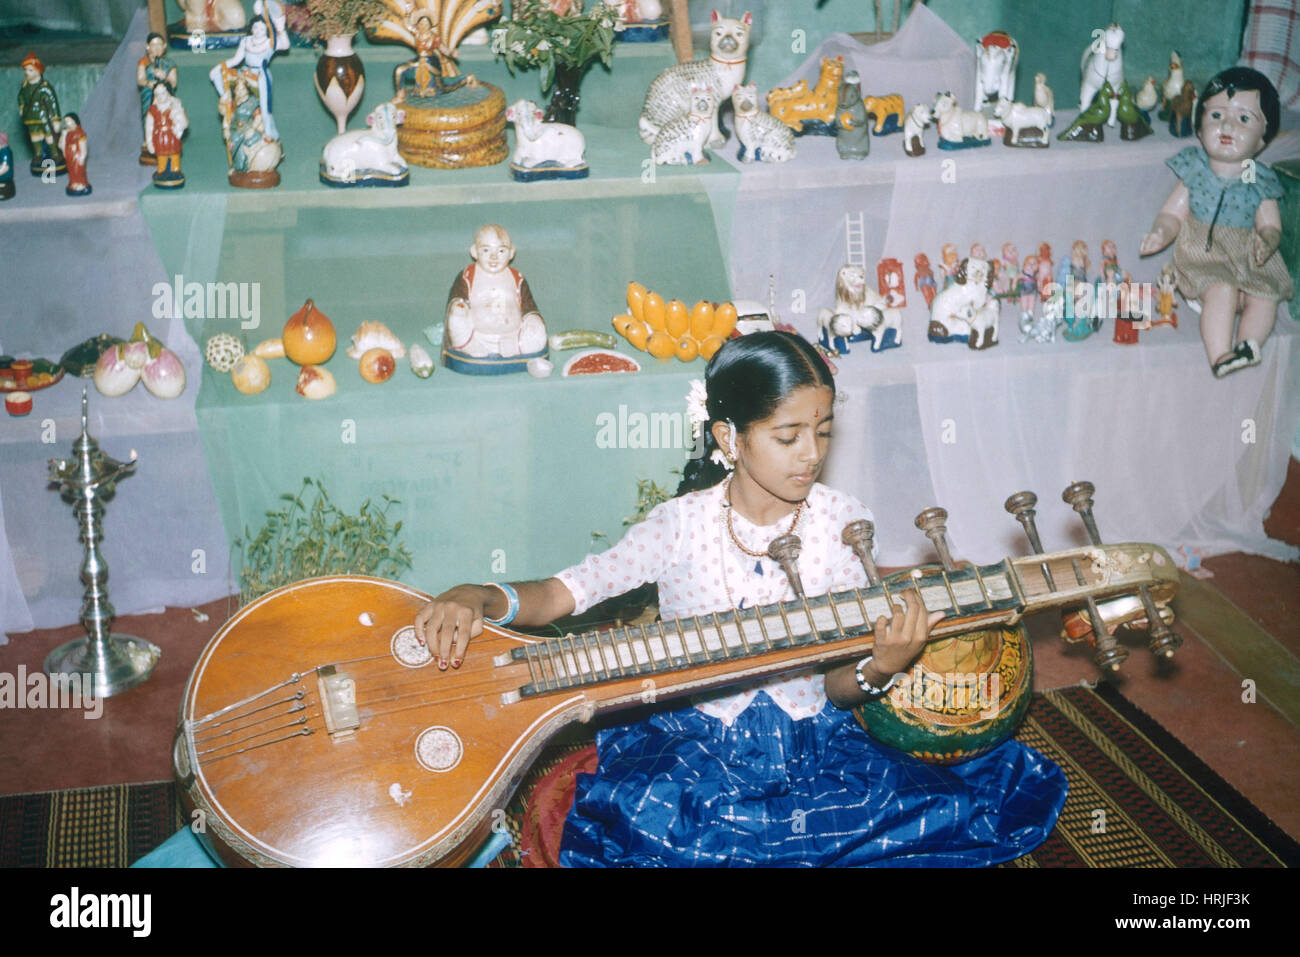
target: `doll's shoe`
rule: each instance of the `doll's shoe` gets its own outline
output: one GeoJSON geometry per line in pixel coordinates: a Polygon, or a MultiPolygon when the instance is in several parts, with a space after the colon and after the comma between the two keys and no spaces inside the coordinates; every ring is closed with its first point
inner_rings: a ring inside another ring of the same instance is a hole
{"type": "Polygon", "coordinates": [[[1252,340],[1244,340],[1236,346],[1231,354],[1217,363],[1212,367],[1213,374],[1218,378],[1222,378],[1234,372],[1250,366],[1258,365],[1262,360],[1262,354],[1259,344],[1252,340]]]}

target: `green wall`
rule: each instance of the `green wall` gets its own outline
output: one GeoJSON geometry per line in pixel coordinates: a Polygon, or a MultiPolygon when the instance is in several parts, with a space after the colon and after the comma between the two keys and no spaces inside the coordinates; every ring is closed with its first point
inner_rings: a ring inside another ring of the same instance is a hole
{"type": "MultiPolygon", "coordinates": [[[[1237,62],[1244,26],[1246,5],[1244,0],[1077,0],[1070,2],[1043,2],[1036,0],[933,0],[927,5],[960,36],[972,41],[993,29],[1003,29],[1015,36],[1021,48],[1018,96],[1027,98],[1035,72],[1046,72],[1060,108],[1077,107],[1081,56],[1095,29],[1103,28],[1113,19],[1125,29],[1125,74],[1135,84],[1150,73],[1161,83],[1167,75],[1169,52],[1179,50],[1188,76],[1200,88],[1216,72],[1237,62]]],[[[827,33],[864,31],[874,29],[874,4],[859,0],[725,0],[712,4],[730,15],[762,8],[762,40],[752,54],[750,76],[762,89],[779,83],[795,69],[827,33]],[[803,29],[809,39],[804,53],[793,50],[792,33],[803,29]]],[[[881,0],[884,26],[892,26],[893,0],[881,0]]]]}

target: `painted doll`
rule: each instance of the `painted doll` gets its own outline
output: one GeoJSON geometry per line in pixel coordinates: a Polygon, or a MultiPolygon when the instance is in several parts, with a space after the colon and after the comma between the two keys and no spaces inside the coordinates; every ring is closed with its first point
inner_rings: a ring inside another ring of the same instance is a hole
{"type": "Polygon", "coordinates": [[[185,181],[181,168],[182,142],[188,123],[188,117],[179,98],[173,95],[166,82],[161,81],[155,84],[154,95],[145,120],[146,145],[156,164],[156,169],[152,179],[155,186],[161,189],[177,189],[184,186],[185,181]]]}
{"type": "Polygon", "coordinates": [[[1011,243],[1005,243],[1002,248],[1001,265],[1000,273],[1004,278],[1006,286],[1002,293],[1002,299],[1016,299],[1019,293],[1018,280],[1020,272],[1019,252],[1016,246],[1011,243]]]}
{"type": "MultiPolygon", "coordinates": [[[[167,49],[165,40],[160,33],[149,33],[146,44],[146,54],[137,61],[137,82],[139,89],[142,124],[153,101],[153,89],[158,82],[165,82],[173,93],[178,87],[178,71],[174,61],[165,55],[167,49]]],[[[142,144],[140,156],[141,165],[154,165],[155,159],[146,142],[142,144]]]]}
{"type": "Polygon", "coordinates": [[[1175,299],[1176,283],[1176,271],[1172,263],[1166,263],[1162,269],[1157,284],[1156,307],[1156,314],[1158,318],[1152,320],[1152,326],[1171,325],[1176,329],[1178,324],[1175,299]]]}
{"type": "Polygon", "coordinates": [[[56,175],[66,173],[66,164],[57,144],[61,123],[61,115],[57,95],[49,82],[44,79],[45,65],[34,53],[29,53],[21,62],[24,78],[17,95],[20,117],[30,139],[33,153],[30,169],[33,176],[41,176],[49,163],[56,175]]]}
{"type": "Polygon", "coordinates": [[[943,288],[947,289],[954,283],[957,272],[960,266],[956,244],[946,243],[941,247],[941,261],[940,268],[943,274],[943,288]]]}
{"type": "Polygon", "coordinates": [[[1185,148],[1166,162],[1182,181],[1168,197],[1140,246],[1141,255],[1151,255],[1174,242],[1174,261],[1178,288],[1193,306],[1200,304],[1202,342],[1214,375],[1219,378],[1262,361],[1262,345],[1273,329],[1279,301],[1291,298],[1294,287],[1278,249],[1282,226],[1278,202],[1284,192],[1274,171],[1252,160],[1277,134],[1280,112],[1277,90],[1265,76],[1250,68],[1234,67],[1217,74],[1204,89],[1195,109],[1194,126],[1202,146],[1185,148]]]}
{"type": "Polygon", "coordinates": [[[925,253],[918,253],[914,258],[915,273],[914,278],[914,286],[924,297],[927,310],[931,307],[938,290],[937,283],[930,263],[925,253]]]}
{"type": "Polygon", "coordinates": [[[66,194],[70,196],[89,196],[93,191],[88,179],[87,172],[88,144],[85,132],[76,113],[69,113],[64,116],[58,145],[64,155],[68,172],[68,182],[65,189],[66,194]]]}
{"type": "Polygon", "coordinates": [[[1017,286],[1021,316],[1025,319],[1032,319],[1038,299],[1038,282],[1037,278],[1039,263],[1038,258],[1034,255],[1027,255],[1024,260],[1017,286]]]}
{"type": "Polygon", "coordinates": [[[14,184],[14,163],[12,150],[9,144],[7,133],[0,132],[0,201],[7,200],[13,198],[16,192],[14,184]]]}

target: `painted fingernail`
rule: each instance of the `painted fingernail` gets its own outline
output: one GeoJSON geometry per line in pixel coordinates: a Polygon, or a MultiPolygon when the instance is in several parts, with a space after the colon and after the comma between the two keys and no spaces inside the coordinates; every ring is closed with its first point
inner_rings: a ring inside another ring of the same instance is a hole
{"type": "Polygon", "coordinates": [[[438,666],[440,670],[446,670],[447,666],[447,661],[443,658],[439,658],[438,662],[438,666]]]}
{"type": "Polygon", "coordinates": [[[453,668],[459,668],[462,662],[462,658],[452,658],[451,664],[453,668]]]}

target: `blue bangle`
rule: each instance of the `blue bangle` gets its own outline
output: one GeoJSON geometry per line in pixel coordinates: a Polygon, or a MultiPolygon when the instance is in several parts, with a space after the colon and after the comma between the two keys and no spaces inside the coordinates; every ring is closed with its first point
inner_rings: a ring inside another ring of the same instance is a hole
{"type": "Polygon", "coordinates": [[[507,599],[508,606],[505,615],[498,619],[483,617],[486,623],[497,626],[509,625],[517,616],[519,609],[519,598],[517,592],[510,584],[494,582],[484,583],[484,587],[494,587],[500,589],[507,599]]]}

